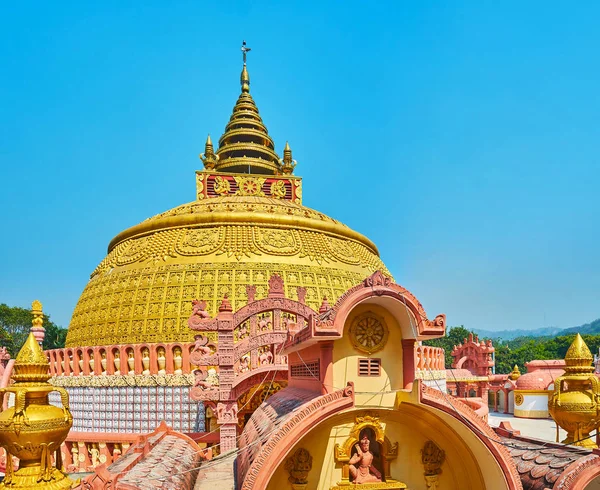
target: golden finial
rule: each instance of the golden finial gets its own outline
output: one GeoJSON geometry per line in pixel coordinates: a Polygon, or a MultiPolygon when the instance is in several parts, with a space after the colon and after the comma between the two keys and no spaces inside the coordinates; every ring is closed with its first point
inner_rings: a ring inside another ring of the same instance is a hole
{"type": "Polygon", "coordinates": [[[33,327],[43,327],[43,319],[42,304],[39,300],[35,300],[32,302],[31,311],[33,318],[32,323],[33,327]]]}
{"type": "Polygon", "coordinates": [[[513,380],[513,381],[518,379],[521,375],[518,365],[515,364],[515,365],[512,371],[509,375],[509,379],[513,380]]]}
{"type": "MultiPolygon", "coordinates": [[[[69,410],[68,394],[64,388],[52,386],[49,382],[49,363],[32,331],[16,358],[11,378],[15,382],[4,388],[0,388],[0,405],[6,395],[14,395],[14,406],[0,412],[0,444],[7,452],[6,474],[0,489],[6,488],[26,490],[66,490],[71,488],[74,482],[61,472],[62,464],[60,446],[65,439],[72,424],[72,417],[69,410]],[[60,392],[62,408],[48,404],[48,394],[52,392],[60,392]],[[13,471],[12,455],[20,459],[18,471],[13,471]]],[[[33,310],[41,315],[41,304],[34,303],[33,310]]]]}
{"type": "Polygon", "coordinates": [[[246,41],[244,40],[242,44],[241,50],[243,54],[243,69],[241,74],[240,81],[243,93],[249,93],[250,80],[246,65],[247,59],[247,53],[252,50],[246,46],[246,41]]]}
{"type": "Polygon", "coordinates": [[[35,338],[38,343],[42,344],[45,336],[45,330],[43,326],[43,320],[42,303],[38,300],[34,300],[32,303],[32,307],[31,312],[33,316],[32,322],[32,326],[30,330],[33,334],[35,338]]]}
{"type": "Polygon", "coordinates": [[[215,154],[213,146],[212,141],[209,134],[206,141],[205,148],[205,152],[202,154],[200,154],[200,158],[204,164],[205,169],[210,170],[214,169],[219,159],[219,156],[215,154]]]}
{"type": "Polygon", "coordinates": [[[594,368],[591,365],[593,361],[593,355],[579,333],[577,333],[576,337],[565,355],[566,371],[572,372],[593,371],[594,368]]]}
{"type": "Polygon", "coordinates": [[[17,355],[13,369],[13,378],[15,382],[44,382],[50,379],[49,368],[49,363],[47,358],[39,344],[32,331],[26,341],[17,355]]]}
{"type": "Polygon", "coordinates": [[[284,150],[284,156],[282,160],[280,160],[281,174],[288,175],[292,174],[297,164],[296,160],[292,160],[292,151],[287,141],[284,150]]]}
{"type": "Polygon", "coordinates": [[[549,412],[558,425],[567,432],[567,437],[562,443],[591,448],[597,447],[589,433],[597,429],[600,424],[597,415],[600,411],[600,383],[594,372],[593,357],[588,347],[578,332],[565,357],[565,373],[554,381],[554,391],[548,401],[549,412]]]}

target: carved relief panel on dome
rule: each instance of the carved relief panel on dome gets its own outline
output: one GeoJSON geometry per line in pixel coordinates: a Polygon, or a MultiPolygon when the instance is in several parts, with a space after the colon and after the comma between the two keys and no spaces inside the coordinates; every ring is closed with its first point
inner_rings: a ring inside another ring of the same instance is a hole
{"type": "Polygon", "coordinates": [[[301,178],[288,176],[276,176],[262,177],[245,174],[239,174],[218,172],[214,173],[200,171],[196,172],[197,193],[197,200],[203,200],[209,198],[228,196],[258,196],[291,201],[301,205],[302,197],[302,189],[301,178]]]}
{"type": "Polygon", "coordinates": [[[257,319],[256,334],[266,333],[273,330],[273,311],[264,312],[257,315],[257,319]]]}
{"type": "Polygon", "coordinates": [[[246,320],[239,325],[235,327],[234,332],[234,342],[238,342],[249,338],[251,332],[250,327],[250,320],[246,320]]]}

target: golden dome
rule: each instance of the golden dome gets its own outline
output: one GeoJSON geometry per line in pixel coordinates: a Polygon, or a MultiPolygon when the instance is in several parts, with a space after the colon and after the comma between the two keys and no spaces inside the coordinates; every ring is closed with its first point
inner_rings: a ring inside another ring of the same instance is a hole
{"type": "Polygon", "coordinates": [[[224,135],[219,140],[220,147],[215,155],[209,136],[202,159],[205,163],[205,171],[197,172],[198,200],[166,211],[120,233],[110,242],[107,256],[94,271],[75,308],[66,341],[67,347],[150,342],[192,341],[193,336],[187,325],[193,299],[207,300],[207,310],[214,315],[221,299],[227,294],[235,310],[247,303],[246,285],[256,285],[256,299],[266,297],[270,275],[277,273],[283,278],[287,297],[297,298],[297,287],[307,288],[306,303],[317,311],[324,297],[335,300],[347,290],[377,270],[389,273],[380,259],[376,246],[366,237],[324,214],[301,205],[301,178],[289,176],[295,165],[288,144],[281,164],[249,92],[249,78],[245,64],[241,79],[242,91],[224,135]],[[235,173],[243,170],[252,172],[247,174],[235,173]]]}
{"type": "Polygon", "coordinates": [[[297,286],[307,287],[306,303],[316,310],[324,297],[336,299],[346,290],[377,270],[387,271],[374,244],[364,236],[326,215],[292,202],[263,197],[243,196],[229,196],[188,203],[153,217],[121,233],[110,242],[108,255],[97,267],[77,304],[69,327],[67,346],[120,344],[130,342],[187,341],[193,339],[186,322],[191,312],[191,301],[196,298],[207,300],[208,310],[214,314],[223,295],[227,293],[235,310],[247,303],[245,285],[257,285],[257,299],[266,296],[268,278],[276,272],[283,277],[287,296],[295,299],[297,286]]]}

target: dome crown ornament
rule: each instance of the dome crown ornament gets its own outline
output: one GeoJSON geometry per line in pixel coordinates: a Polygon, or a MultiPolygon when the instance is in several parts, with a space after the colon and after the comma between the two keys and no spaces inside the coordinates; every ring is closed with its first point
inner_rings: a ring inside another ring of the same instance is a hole
{"type": "Polygon", "coordinates": [[[243,65],[240,77],[241,92],[235,105],[232,114],[223,134],[219,140],[219,147],[216,153],[218,160],[211,169],[218,171],[272,175],[280,174],[279,157],[274,150],[275,146],[260,116],[256,105],[250,93],[250,79],[247,67],[247,53],[252,49],[247,47],[245,40],[241,48],[243,55],[243,65]]]}

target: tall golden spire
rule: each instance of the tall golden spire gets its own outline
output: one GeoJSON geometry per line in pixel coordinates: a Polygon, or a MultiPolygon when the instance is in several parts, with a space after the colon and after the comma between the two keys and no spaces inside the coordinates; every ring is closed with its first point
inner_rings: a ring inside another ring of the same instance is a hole
{"type": "Polygon", "coordinates": [[[247,53],[252,49],[247,47],[244,40],[241,48],[243,55],[243,67],[240,77],[241,93],[234,107],[233,112],[223,134],[219,140],[219,148],[216,153],[218,160],[213,168],[218,171],[225,171],[241,173],[251,173],[273,175],[281,173],[278,154],[274,150],[275,146],[260,116],[255,103],[250,93],[250,79],[247,67],[247,53]]]}

